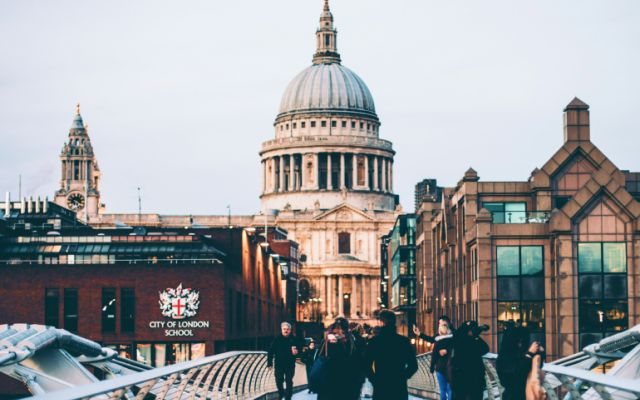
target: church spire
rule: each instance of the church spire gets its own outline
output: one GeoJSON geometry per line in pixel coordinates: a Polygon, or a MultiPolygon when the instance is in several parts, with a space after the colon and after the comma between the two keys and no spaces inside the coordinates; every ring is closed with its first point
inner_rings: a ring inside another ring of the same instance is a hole
{"type": "Polygon", "coordinates": [[[323,11],[320,18],[320,25],[316,32],[317,42],[317,50],[313,57],[313,64],[323,64],[340,63],[341,59],[339,54],[337,51],[337,31],[333,25],[333,16],[331,13],[328,0],[324,0],[324,4],[323,11]]]}

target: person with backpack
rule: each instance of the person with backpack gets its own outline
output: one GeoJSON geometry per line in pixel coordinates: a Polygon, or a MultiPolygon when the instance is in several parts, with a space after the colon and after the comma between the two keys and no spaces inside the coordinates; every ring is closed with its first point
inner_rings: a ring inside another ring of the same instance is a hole
{"type": "Polygon", "coordinates": [[[453,345],[453,335],[447,324],[443,324],[439,326],[438,335],[435,339],[435,344],[431,356],[430,370],[432,374],[435,373],[439,388],[440,394],[440,400],[453,400],[453,391],[450,383],[449,368],[449,363],[451,352],[453,345]]]}

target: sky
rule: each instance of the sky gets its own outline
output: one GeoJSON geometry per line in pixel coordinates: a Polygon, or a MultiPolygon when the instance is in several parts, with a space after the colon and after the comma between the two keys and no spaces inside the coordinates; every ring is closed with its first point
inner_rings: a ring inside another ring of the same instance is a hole
{"type": "MultiPolygon", "coordinates": [[[[168,1],[112,1],[62,0],[53,2],[0,0],[0,189],[17,199],[18,175],[22,175],[22,195],[53,196],[60,179],[59,157],[78,101],[102,172],[101,195],[108,212],[137,212],[137,186],[142,188],[142,211],[169,214],[226,214],[228,204],[235,215],[260,212],[260,144],[274,137],[273,123],[281,97],[290,79],[311,63],[322,0],[168,1]]],[[[331,0],[343,64],[357,73],[371,89],[381,124],[380,137],[392,141],[396,150],[394,186],[406,211],[413,210],[413,185],[425,178],[437,178],[439,185],[454,186],[470,166],[485,180],[524,181],[562,145],[562,110],[576,95],[591,106],[591,140],[621,169],[640,171],[640,100],[640,1],[547,0],[533,1],[331,0]]]]}

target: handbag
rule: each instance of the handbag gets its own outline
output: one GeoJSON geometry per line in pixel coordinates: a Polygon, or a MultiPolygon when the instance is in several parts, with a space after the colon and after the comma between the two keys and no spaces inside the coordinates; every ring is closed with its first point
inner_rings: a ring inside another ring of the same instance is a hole
{"type": "Polygon", "coordinates": [[[326,340],[312,365],[309,375],[309,380],[308,385],[310,390],[317,393],[321,392],[329,385],[329,372],[330,374],[329,360],[327,352],[326,340]]]}

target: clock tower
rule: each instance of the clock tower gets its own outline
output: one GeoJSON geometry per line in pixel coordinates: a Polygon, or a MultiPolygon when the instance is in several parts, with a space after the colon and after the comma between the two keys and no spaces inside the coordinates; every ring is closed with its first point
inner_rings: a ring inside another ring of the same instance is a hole
{"type": "Polygon", "coordinates": [[[88,133],[88,127],[84,124],[80,111],[80,107],[78,103],[72,125],[69,131],[68,140],[65,144],[60,155],[61,163],[61,175],[60,188],[55,195],[55,203],[77,212],[79,218],[87,221],[92,217],[96,217],[101,208],[99,187],[101,175],[88,133]]]}

